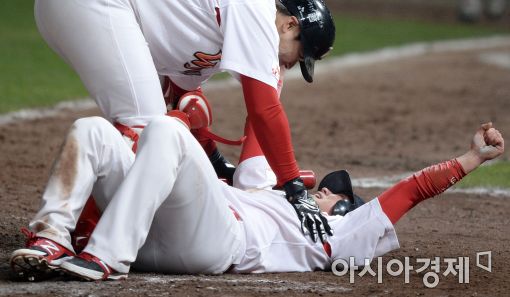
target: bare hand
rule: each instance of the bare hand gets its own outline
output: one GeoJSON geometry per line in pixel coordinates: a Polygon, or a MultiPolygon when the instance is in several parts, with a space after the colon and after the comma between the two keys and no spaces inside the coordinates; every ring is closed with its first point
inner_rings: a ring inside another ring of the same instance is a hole
{"type": "Polygon", "coordinates": [[[500,132],[496,129],[492,127],[492,122],[491,122],[480,125],[481,126],[475,134],[472,141],[471,146],[471,151],[477,155],[481,162],[493,159],[503,154],[504,150],[504,140],[500,132]]]}

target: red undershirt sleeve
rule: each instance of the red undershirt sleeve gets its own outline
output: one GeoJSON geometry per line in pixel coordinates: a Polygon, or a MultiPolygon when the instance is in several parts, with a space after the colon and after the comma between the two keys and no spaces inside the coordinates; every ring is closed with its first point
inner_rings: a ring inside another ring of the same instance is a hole
{"type": "Polygon", "coordinates": [[[241,81],[249,120],[262,150],[278,179],[278,184],[282,184],[299,176],[299,169],[295,157],[291,140],[290,129],[287,117],[279,100],[277,92],[273,87],[252,78],[241,75],[241,81]]]}
{"type": "Polygon", "coordinates": [[[426,199],[436,196],[455,184],[466,175],[460,163],[455,159],[449,161],[443,162],[426,168],[401,181],[386,191],[378,197],[380,203],[383,210],[393,224],[394,224],[408,211],[420,202],[426,199]]]}
{"type": "Polygon", "coordinates": [[[258,142],[249,119],[247,116],[245,124],[244,134],[246,138],[243,145],[240,157],[239,162],[240,163],[250,158],[259,156],[263,156],[263,153],[258,142]]]}

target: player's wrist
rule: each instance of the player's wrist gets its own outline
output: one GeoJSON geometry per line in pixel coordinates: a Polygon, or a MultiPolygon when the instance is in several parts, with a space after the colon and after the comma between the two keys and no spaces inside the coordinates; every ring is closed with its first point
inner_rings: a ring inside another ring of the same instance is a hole
{"type": "Polygon", "coordinates": [[[473,149],[467,152],[468,157],[470,158],[474,165],[475,163],[477,167],[484,163],[487,159],[485,155],[483,153],[483,148],[479,148],[477,149],[473,149]]]}
{"type": "Polygon", "coordinates": [[[466,174],[467,174],[474,170],[486,161],[486,160],[479,152],[474,149],[472,149],[467,152],[461,156],[457,158],[457,161],[461,166],[466,174]]]}

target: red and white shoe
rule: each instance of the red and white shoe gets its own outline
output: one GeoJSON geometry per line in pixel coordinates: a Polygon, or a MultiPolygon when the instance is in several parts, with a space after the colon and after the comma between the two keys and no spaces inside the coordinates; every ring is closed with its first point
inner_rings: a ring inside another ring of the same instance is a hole
{"type": "Polygon", "coordinates": [[[86,252],[82,252],[77,256],[67,259],[61,264],[60,269],[65,272],[71,275],[76,276],[84,280],[90,281],[107,280],[121,280],[127,278],[127,274],[118,272],[112,268],[107,264],[103,261],[96,257],[86,252]]]}
{"type": "Polygon", "coordinates": [[[27,236],[26,248],[16,250],[11,254],[10,261],[11,268],[17,278],[25,278],[31,281],[42,279],[53,275],[64,259],[76,255],[72,251],[66,248],[52,240],[37,236],[25,228],[21,228],[21,232],[27,236]]]}

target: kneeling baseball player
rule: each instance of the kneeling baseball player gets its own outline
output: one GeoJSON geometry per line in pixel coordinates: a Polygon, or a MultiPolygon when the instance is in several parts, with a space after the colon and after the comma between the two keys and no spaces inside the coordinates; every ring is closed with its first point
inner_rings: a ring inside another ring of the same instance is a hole
{"type": "Polygon", "coordinates": [[[249,123],[245,130],[246,139],[234,183],[237,188],[229,186],[218,179],[204,151],[189,131],[186,118],[160,117],[151,122],[142,133],[136,158],[117,130],[107,121],[98,117],[79,119],[72,126],[43,196],[42,208],[30,223],[26,247],[13,252],[10,260],[13,271],[22,276],[50,276],[56,271],[62,271],[85,280],[125,279],[131,267],[146,272],[204,274],[309,271],[330,269],[333,260],[354,257],[356,265],[363,265],[364,261],[384,254],[399,247],[394,225],[403,215],[420,202],[441,193],[486,161],[500,156],[504,150],[504,139],[491,123],[483,124],[474,135],[470,148],[464,155],[426,168],[403,180],[371,201],[355,209],[354,198],[348,174],[344,171],[337,171],[326,176],[319,186],[319,191],[299,204],[288,203],[284,192],[272,189],[275,183],[274,175],[262,153],[249,123]],[[103,214],[83,252],[76,255],[70,242],[70,234],[91,192],[103,214]],[[323,222],[319,216],[324,216],[332,230],[329,234],[303,234],[302,230],[312,230],[323,222]],[[319,204],[321,213],[302,212],[309,204],[319,204]]]}

